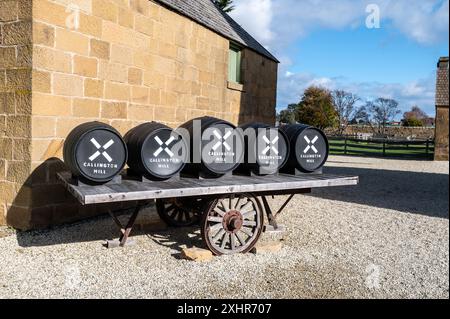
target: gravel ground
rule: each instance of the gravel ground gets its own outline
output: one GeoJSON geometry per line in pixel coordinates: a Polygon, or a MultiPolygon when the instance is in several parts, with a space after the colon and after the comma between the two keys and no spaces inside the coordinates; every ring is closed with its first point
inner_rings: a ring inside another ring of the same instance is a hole
{"type": "MultiPolygon", "coordinates": [[[[196,263],[180,259],[180,248],[186,246],[201,245],[199,232],[194,228],[162,231],[135,235],[137,245],[121,249],[108,250],[102,247],[103,240],[114,237],[114,229],[109,218],[102,217],[80,223],[42,232],[11,233],[0,240],[0,298],[256,298],[449,298],[449,221],[448,211],[449,163],[442,163],[338,157],[331,157],[326,172],[360,175],[360,186],[316,190],[309,196],[297,196],[288,207],[280,221],[288,227],[283,248],[280,252],[260,255],[251,254],[216,258],[209,263],[196,263]]],[[[272,206],[281,205],[283,198],[272,200],[272,206]]]]}

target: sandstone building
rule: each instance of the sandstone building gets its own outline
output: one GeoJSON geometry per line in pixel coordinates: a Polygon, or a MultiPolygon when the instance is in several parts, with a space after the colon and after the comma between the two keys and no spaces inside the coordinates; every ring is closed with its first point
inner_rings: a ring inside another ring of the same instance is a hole
{"type": "Polygon", "coordinates": [[[449,57],[441,57],[438,63],[436,94],[436,126],[435,149],[435,160],[442,161],[449,161],[449,57]]]}
{"type": "Polygon", "coordinates": [[[278,60],[209,0],[0,0],[0,224],[8,224],[19,229],[43,228],[58,223],[71,221],[104,212],[105,207],[81,207],[58,183],[55,173],[65,168],[61,160],[64,139],[74,127],[84,122],[99,120],[116,127],[122,134],[142,122],[156,120],[174,127],[192,118],[205,115],[217,116],[238,124],[253,120],[274,123],[278,60]]]}

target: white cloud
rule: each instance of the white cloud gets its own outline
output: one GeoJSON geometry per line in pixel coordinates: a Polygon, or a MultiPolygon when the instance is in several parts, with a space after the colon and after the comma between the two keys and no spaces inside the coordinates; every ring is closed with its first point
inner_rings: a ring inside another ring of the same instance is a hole
{"type": "Polygon", "coordinates": [[[342,77],[330,78],[304,73],[292,73],[296,58],[286,54],[286,47],[299,39],[308,35],[315,30],[322,28],[336,30],[352,29],[365,26],[367,16],[366,7],[370,4],[376,4],[380,7],[381,28],[400,33],[421,45],[430,45],[441,42],[447,42],[449,34],[449,0],[338,0],[235,0],[236,9],[231,15],[265,46],[271,49],[281,61],[278,100],[278,107],[285,107],[288,103],[298,102],[304,89],[310,85],[320,85],[332,89],[338,88],[348,90],[358,94],[365,99],[373,99],[379,97],[390,97],[398,100],[403,110],[407,110],[413,105],[418,105],[426,109],[429,114],[434,114],[434,96],[435,74],[431,74],[428,78],[404,83],[353,82],[342,77]]]}
{"type": "Polygon", "coordinates": [[[380,2],[382,10],[381,17],[388,21],[392,21],[393,27],[397,29],[405,35],[421,44],[432,44],[448,38],[449,12],[449,0],[417,0],[413,1],[409,0],[385,0],[380,2]]]}
{"type": "Polygon", "coordinates": [[[286,71],[285,73],[285,77],[288,78],[294,75],[295,74],[289,71],[286,71]]]}
{"type": "Polygon", "coordinates": [[[364,24],[367,16],[366,7],[370,4],[375,4],[380,7],[381,21],[381,28],[387,28],[396,30],[421,44],[432,44],[447,39],[449,34],[448,28],[449,22],[449,0],[365,0],[359,1],[349,0],[235,0],[236,10],[230,14],[265,46],[278,50],[299,38],[305,36],[317,28],[339,29],[348,28],[355,28],[364,24]]]}
{"type": "Polygon", "coordinates": [[[233,18],[234,18],[243,25],[246,30],[251,34],[257,36],[258,40],[267,46],[274,40],[274,34],[272,30],[272,22],[274,10],[272,6],[272,0],[246,0],[244,1],[238,1],[235,9],[232,13],[233,18]]]}

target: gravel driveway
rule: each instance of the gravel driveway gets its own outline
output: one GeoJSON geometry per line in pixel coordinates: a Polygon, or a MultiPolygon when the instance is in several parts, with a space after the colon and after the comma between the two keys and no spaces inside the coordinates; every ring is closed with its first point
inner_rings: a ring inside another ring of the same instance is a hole
{"type": "MultiPolygon", "coordinates": [[[[283,248],[280,252],[257,255],[251,254],[217,258],[207,263],[196,263],[183,260],[179,257],[181,247],[199,245],[200,236],[196,229],[172,229],[139,234],[135,236],[137,245],[121,249],[108,250],[102,247],[103,240],[114,237],[115,231],[109,218],[104,217],[43,232],[30,232],[14,234],[0,239],[0,298],[59,298],[63,297],[90,298],[210,298],[435,298],[449,298],[449,205],[448,201],[449,163],[331,157],[326,168],[327,172],[360,175],[360,186],[316,190],[309,196],[297,196],[288,207],[280,221],[288,227],[283,248]]],[[[271,201],[273,206],[280,205],[283,197],[271,201]]]]}

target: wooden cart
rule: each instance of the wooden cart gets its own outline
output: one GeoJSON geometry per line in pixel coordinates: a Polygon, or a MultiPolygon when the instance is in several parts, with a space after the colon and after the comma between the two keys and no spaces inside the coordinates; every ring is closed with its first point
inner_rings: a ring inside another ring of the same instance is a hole
{"type": "MultiPolygon", "coordinates": [[[[254,247],[263,231],[278,230],[278,225],[276,219],[296,194],[309,193],[314,188],[356,185],[359,180],[356,176],[339,176],[326,174],[258,176],[228,176],[218,179],[204,179],[182,178],[161,182],[138,181],[124,177],[119,182],[98,186],[92,186],[80,184],[73,180],[69,172],[61,172],[58,176],[65,186],[83,205],[135,201],[139,203],[134,210],[126,226],[122,225],[115,214],[111,212],[111,216],[121,230],[121,238],[116,242],[118,246],[125,246],[137,217],[142,209],[155,201],[158,213],[163,220],[171,226],[182,227],[200,223],[203,239],[208,248],[216,255],[242,253],[246,253],[254,247]],[[290,195],[276,213],[271,208],[268,202],[267,196],[290,195]],[[264,216],[268,217],[265,227],[264,216]]],[[[108,245],[115,246],[110,241],[108,245]]]]}

